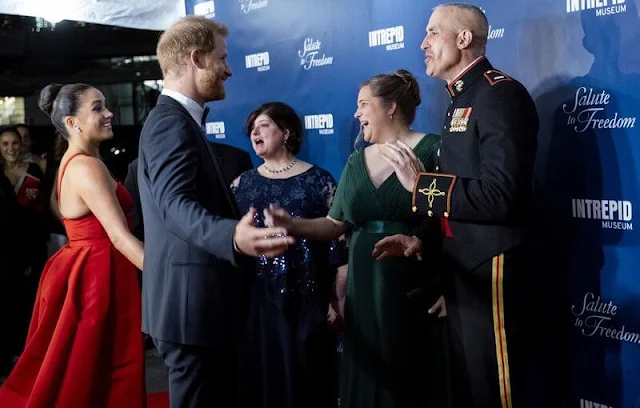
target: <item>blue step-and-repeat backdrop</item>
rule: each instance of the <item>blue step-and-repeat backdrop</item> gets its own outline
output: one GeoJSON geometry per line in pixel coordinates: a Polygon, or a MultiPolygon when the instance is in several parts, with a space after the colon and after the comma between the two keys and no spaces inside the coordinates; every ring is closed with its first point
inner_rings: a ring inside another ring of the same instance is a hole
{"type": "MultiPolygon", "coordinates": [[[[531,322],[537,347],[530,352],[537,363],[538,376],[532,376],[531,385],[540,399],[531,406],[557,406],[565,401],[567,407],[640,408],[640,225],[634,226],[634,206],[640,204],[640,81],[640,0],[483,0],[475,3],[484,10],[491,26],[487,55],[494,66],[524,83],[536,102],[540,117],[539,149],[536,176],[537,205],[538,285],[530,289],[535,292],[537,317],[531,322]]],[[[431,9],[438,1],[395,0],[187,0],[187,14],[204,14],[227,24],[232,31],[228,39],[229,63],[234,75],[227,82],[227,100],[213,103],[207,125],[209,139],[252,150],[243,130],[244,118],[262,102],[277,100],[290,104],[300,114],[306,129],[300,158],[327,169],[338,178],[359,130],[354,114],[359,83],[375,74],[406,68],[419,79],[423,99],[413,129],[436,133],[442,126],[448,97],[442,81],[426,77],[420,45],[431,9]]]]}

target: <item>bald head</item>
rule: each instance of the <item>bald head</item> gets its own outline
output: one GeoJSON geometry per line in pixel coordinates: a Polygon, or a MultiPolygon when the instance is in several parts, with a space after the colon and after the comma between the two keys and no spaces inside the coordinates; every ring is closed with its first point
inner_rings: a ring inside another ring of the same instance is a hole
{"type": "Polygon", "coordinates": [[[448,21],[451,25],[451,29],[457,32],[467,30],[471,32],[473,39],[470,46],[478,56],[486,54],[486,45],[488,37],[488,22],[485,15],[480,8],[474,5],[466,3],[447,3],[435,7],[434,10],[440,10],[448,15],[448,21]]]}

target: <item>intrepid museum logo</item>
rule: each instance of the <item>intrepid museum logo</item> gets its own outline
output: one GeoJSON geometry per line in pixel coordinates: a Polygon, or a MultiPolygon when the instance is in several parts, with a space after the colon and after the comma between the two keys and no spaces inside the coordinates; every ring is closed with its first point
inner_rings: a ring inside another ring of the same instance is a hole
{"type": "Polygon", "coordinates": [[[626,4],[624,4],[627,0],[566,0],[566,13],[579,12],[589,10],[594,10],[596,16],[603,16],[627,12],[626,4]]]}
{"type": "Polygon", "coordinates": [[[334,124],[333,115],[330,113],[325,114],[305,115],[304,120],[306,130],[316,130],[317,128],[319,134],[324,135],[334,134],[334,124]]]}
{"type": "Polygon", "coordinates": [[[631,201],[621,200],[611,200],[579,199],[572,199],[572,218],[596,220],[601,221],[601,225],[603,229],[633,230],[632,218],[632,210],[633,206],[631,201]]]}
{"type": "Polygon", "coordinates": [[[404,48],[404,27],[401,25],[372,31],[368,32],[369,48],[381,46],[385,46],[386,51],[390,51],[404,48]]]}

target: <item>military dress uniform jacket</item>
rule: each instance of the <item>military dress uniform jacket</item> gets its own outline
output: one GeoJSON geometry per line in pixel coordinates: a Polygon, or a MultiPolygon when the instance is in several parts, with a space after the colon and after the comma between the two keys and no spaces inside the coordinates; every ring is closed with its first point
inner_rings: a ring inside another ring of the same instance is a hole
{"type": "Polygon", "coordinates": [[[534,103],[528,92],[521,83],[494,69],[486,58],[482,57],[446,86],[451,99],[443,129],[439,161],[435,173],[422,173],[416,182],[413,194],[413,210],[425,212],[434,217],[445,217],[453,239],[453,245],[445,243],[444,250],[446,255],[468,270],[493,257],[523,243],[525,239],[525,227],[530,216],[533,191],[533,171],[537,146],[538,118],[534,103]]]}

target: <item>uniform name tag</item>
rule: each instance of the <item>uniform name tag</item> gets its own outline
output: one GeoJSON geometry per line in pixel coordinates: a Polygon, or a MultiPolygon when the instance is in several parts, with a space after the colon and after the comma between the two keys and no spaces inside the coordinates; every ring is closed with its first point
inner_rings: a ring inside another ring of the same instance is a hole
{"type": "Polygon", "coordinates": [[[465,108],[456,108],[453,112],[451,120],[449,131],[452,132],[467,132],[467,126],[472,110],[471,106],[465,108]]]}

